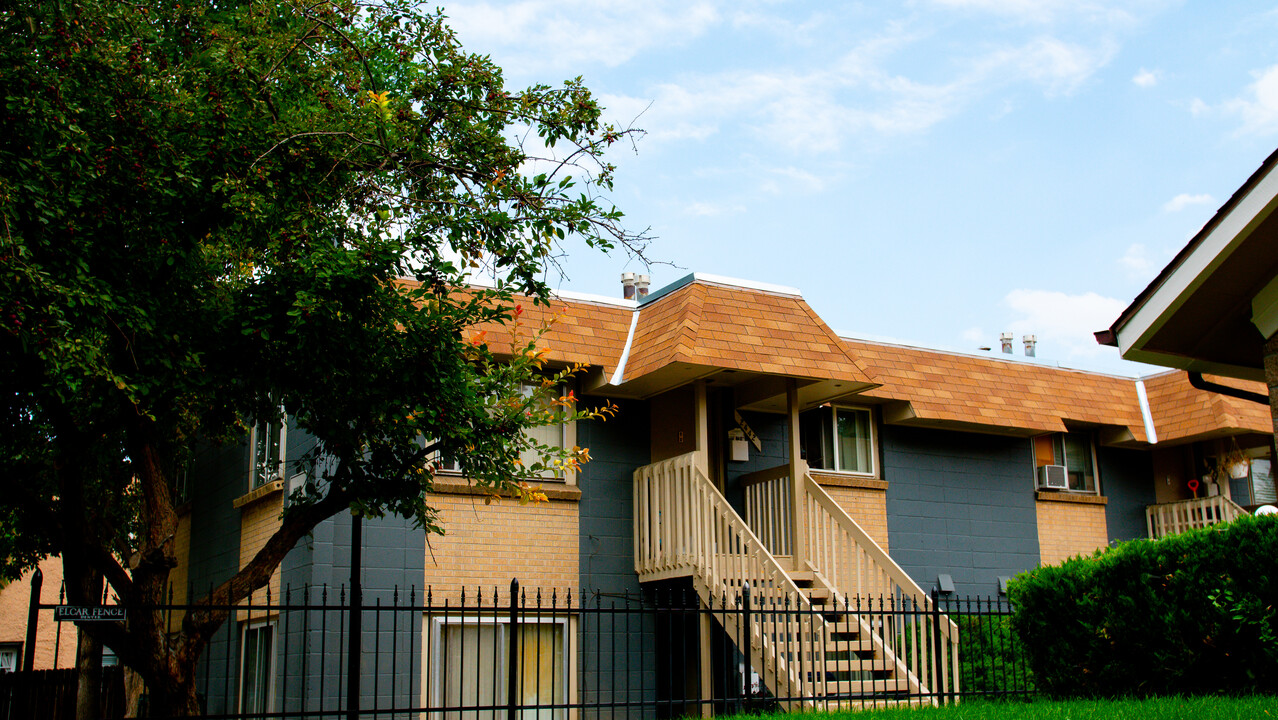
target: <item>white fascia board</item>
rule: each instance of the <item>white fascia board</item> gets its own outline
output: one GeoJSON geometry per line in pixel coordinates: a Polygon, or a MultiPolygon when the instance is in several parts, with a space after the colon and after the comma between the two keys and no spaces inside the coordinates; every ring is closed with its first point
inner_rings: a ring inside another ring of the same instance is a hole
{"type": "Polygon", "coordinates": [[[747,280],[703,273],[693,273],[694,281],[737,287],[747,289],[752,289],[770,293],[802,297],[801,291],[796,288],[768,283],[747,280]]]}
{"type": "Polygon", "coordinates": [[[1278,174],[1271,168],[1257,184],[1211,231],[1140,307],[1128,322],[1118,331],[1116,339],[1121,355],[1127,359],[1139,359],[1134,355],[1128,357],[1132,348],[1145,342],[1161,329],[1170,314],[1181,307],[1187,300],[1224,261],[1278,205],[1278,174]]]}

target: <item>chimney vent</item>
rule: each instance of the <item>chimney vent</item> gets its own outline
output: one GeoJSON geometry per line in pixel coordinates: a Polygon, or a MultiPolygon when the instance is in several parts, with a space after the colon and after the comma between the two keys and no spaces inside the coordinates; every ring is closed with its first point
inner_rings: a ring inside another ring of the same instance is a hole
{"type": "Polygon", "coordinates": [[[623,272],[621,275],[621,280],[623,287],[623,299],[635,299],[636,285],[635,274],[632,272],[623,272]]]}
{"type": "Polygon", "coordinates": [[[1009,332],[1004,332],[1000,334],[1001,350],[1003,354],[1013,354],[1013,334],[1009,332]]]}
{"type": "Polygon", "coordinates": [[[640,274],[636,276],[635,283],[637,299],[641,300],[649,294],[650,277],[646,274],[640,274]]]}
{"type": "Polygon", "coordinates": [[[1036,357],[1036,344],[1037,340],[1036,335],[1031,334],[1023,336],[1023,340],[1025,351],[1025,357],[1036,357]]]}

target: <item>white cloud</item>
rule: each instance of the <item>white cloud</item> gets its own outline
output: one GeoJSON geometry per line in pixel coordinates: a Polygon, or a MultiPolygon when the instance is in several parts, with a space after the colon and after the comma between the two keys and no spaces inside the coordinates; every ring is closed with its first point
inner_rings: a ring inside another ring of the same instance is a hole
{"type": "Polygon", "coordinates": [[[609,2],[586,0],[520,0],[516,2],[456,2],[447,4],[446,13],[463,44],[470,51],[493,55],[509,71],[538,76],[547,72],[569,70],[575,74],[594,65],[616,66],[651,48],[681,44],[699,36],[721,19],[715,3],[706,1],[680,2],[673,0],[613,0],[609,2]]]}
{"type": "Polygon", "coordinates": [[[1177,212],[1192,205],[1211,204],[1215,202],[1213,197],[1209,194],[1199,194],[1193,195],[1186,193],[1181,193],[1176,196],[1163,205],[1164,212],[1177,212]]]}
{"type": "Polygon", "coordinates": [[[1046,24],[1068,20],[1078,20],[1112,27],[1130,25],[1138,21],[1138,17],[1149,10],[1166,3],[1155,0],[1104,1],[1099,0],[932,0],[934,4],[955,9],[978,11],[1031,23],[1046,24]]]}
{"type": "Polygon", "coordinates": [[[1136,85],[1143,88],[1153,87],[1158,84],[1159,79],[1156,72],[1141,68],[1131,80],[1136,85]]]}
{"type": "Polygon", "coordinates": [[[810,193],[822,192],[827,187],[827,180],[811,172],[792,166],[786,167],[771,168],[767,171],[774,179],[767,182],[779,182],[781,187],[789,190],[810,193]]]}
{"type": "MultiPolygon", "coordinates": [[[[1239,130],[1239,134],[1268,135],[1278,131],[1278,65],[1274,65],[1254,73],[1255,81],[1248,88],[1244,96],[1228,101],[1220,108],[1224,113],[1239,116],[1244,124],[1239,130]]],[[[1199,110],[1196,103],[1194,110],[1199,110]]]]}
{"type": "Polygon", "coordinates": [[[1130,276],[1139,277],[1147,277],[1154,269],[1154,261],[1146,247],[1140,243],[1135,243],[1129,246],[1125,254],[1119,260],[1120,265],[1126,268],[1130,276]]]}
{"type": "Polygon", "coordinates": [[[610,95],[602,98],[612,120],[624,123],[642,112],[636,124],[649,132],[649,141],[706,139],[727,127],[741,127],[769,144],[809,153],[837,151],[847,139],[867,132],[887,136],[922,133],[957,113],[974,100],[1001,87],[1022,83],[1038,85],[1046,95],[1069,94],[1111,59],[1116,49],[1107,43],[1093,48],[1042,36],[1018,46],[998,49],[972,60],[947,82],[925,83],[881,70],[885,58],[907,47],[913,39],[893,32],[858,46],[828,66],[802,70],[734,71],[684,76],[680,81],[653,85],[650,98],[610,95]]]}
{"type": "Polygon", "coordinates": [[[1110,326],[1119,316],[1125,306],[1122,301],[1090,292],[1079,295],[1071,295],[1057,291],[1018,289],[1009,292],[1002,302],[1020,316],[1010,323],[1010,330],[1019,338],[1026,334],[1035,334],[1038,338],[1038,356],[1063,360],[1101,356],[1107,350],[1096,343],[1093,333],[1110,326]]]}

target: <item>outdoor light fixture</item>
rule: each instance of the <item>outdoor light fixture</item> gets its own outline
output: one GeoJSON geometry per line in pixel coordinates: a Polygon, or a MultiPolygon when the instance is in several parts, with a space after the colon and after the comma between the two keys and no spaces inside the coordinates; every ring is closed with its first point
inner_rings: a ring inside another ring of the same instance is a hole
{"type": "Polygon", "coordinates": [[[938,592],[943,595],[952,595],[955,591],[955,586],[951,574],[939,574],[937,582],[938,592]]]}

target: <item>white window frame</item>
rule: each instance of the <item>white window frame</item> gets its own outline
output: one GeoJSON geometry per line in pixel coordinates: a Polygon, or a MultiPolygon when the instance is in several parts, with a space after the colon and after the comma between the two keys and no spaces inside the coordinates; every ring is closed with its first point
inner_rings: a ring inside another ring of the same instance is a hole
{"type": "Polygon", "coordinates": [[[21,666],[23,644],[20,642],[7,643],[0,643],[0,673],[7,672],[17,672],[21,666]]]}
{"type": "Polygon", "coordinates": [[[287,449],[287,417],[281,416],[280,418],[256,423],[250,431],[249,444],[249,492],[270,482],[284,479],[287,449]],[[270,432],[271,427],[278,427],[279,434],[278,457],[274,460],[275,470],[273,475],[258,472],[264,467],[258,456],[258,439],[263,432],[270,432]]]}
{"type": "Polygon", "coordinates": [[[1068,436],[1085,437],[1088,444],[1091,463],[1091,472],[1093,480],[1093,488],[1080,490],[1069,488],[1059,491],[1075,494],[1101,496],[1102,492],[1101,478],[1099,470],[1095,438],[1093,434],[1085,432],[1056,432],[1035,436],[1031,440],[1031,448],[1033,459],[1035,488],[1037,488],[1039,467],[1050,464],[1063,464],[1067,469],[1066,473],[1068,485],[1068,457],[1061,458],[1062,463],[1057,463],[1054,452],[1048,463],[1039,464],[1037,439],[1047,437],[1054,443],[1057,438],[1061,439],[1061,453],[1067,457],[1068,453],[1064,439],[1068,436]]]}
{"type": "Polygon", "coordinates": [[[878,458],[879,452],[875,415],[871,407],[855,405],[829,403],[813,411],[821,413],[829,412],[830,427],[832,435],[828,438],[824,434],[826,427],[824,422],[818,423],[822,436],[819,440],[824,444],[828,439],[831,449],[830,468],[810,468],[821,472],[868,478],[877,478],[879,474],[878,458]],[[838,418],[837,412],[841,410],[848,411],[864,412],[868,418],[869,440],[869,471],[839,470],[839,445],[837,436],[838,418]]]}
{"type": "MultiPolygon", "coordinates": [[[[461,616],[442,616],[425,614],[423,623],[424,645],[428,653],[428,660],[421,667],[422,701],[428,707],[443,707],[446,699],[446,679],[443,675],[445,646],[444,631],[448,626],[495,626],[499,628],[510,626],[509,617],[505,615],[461,616]]],[[[573,703],[577,692],[575,618],[571,616],[539,616],[535,617],[520,617],[519,626],[552,624],[559,627],[562,638],[562,661],[557,680],[557,692],[562,692],[566,703],[573,703]]],[[[531,720],[569,720],[576,715],[563,708],[548,709],[525,709],[520,716],[531,720]]],[[[494,684],[498,694],[493,700],[494,705],[502,702],[500,694],[507,690],[507,679],[504,675],[494,684]]],[[[448,717],[483,717],[480,713],[489,711],[450,711],[448,717]]],[[[497,649],[508,654],[509,636],[502,632],[497,639],[497,649]]],[[[494,710],[492,720],[505,716],[505,710],[494,710]]],[[[473,665],[464,665],[465,671],[477,671],[473,665]]]]}
{"type": "Polygon", "coordinates": [[[269,648],[266,656],[267,660],[264,677],[259,678],[264,692],[263,708],[251,712],[270,712],[274,709],[274,698],[276,666],[276,646],[278,635],[275,621],[273,619],[247,622],[241,624],[240,635],[236,701],[237,712],[242,714],[250,711],[244,707],[245,693],[245,668],[247,639],[250,631],[270,630],[269,648]]]}

